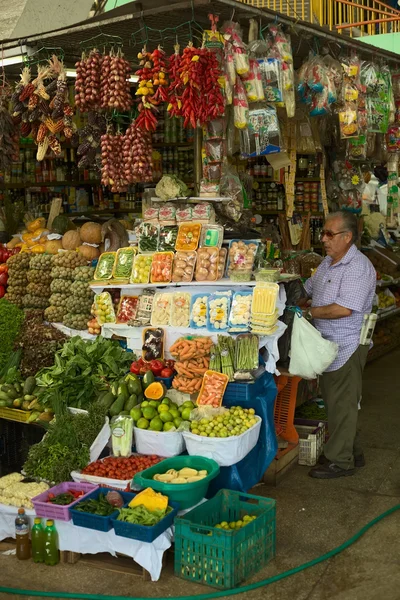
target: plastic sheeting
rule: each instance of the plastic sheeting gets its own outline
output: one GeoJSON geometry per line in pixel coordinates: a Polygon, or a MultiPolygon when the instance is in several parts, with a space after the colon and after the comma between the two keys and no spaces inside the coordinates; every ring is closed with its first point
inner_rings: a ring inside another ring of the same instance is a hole
{"type": "Polygon", "coordinates": [[[257,414],[262,417],[262,422],[260,434],[257,444],[249,454],[238,463],[230,467],[221,467],[219,476],[211,482],[208,491],[207,497],[211,498],[222,488],[246,492],[259,482],[277,453],[277,445],[274,422],[274,407],[277,390],[273,376],[269,373],[265,373],[256,383],[247,385],[254,386],[254,393],[250,395],[249,400],[228,398],[224,400],[224,406],[228,407],[238,405],[248,408],[254,408],[257,414]]]}

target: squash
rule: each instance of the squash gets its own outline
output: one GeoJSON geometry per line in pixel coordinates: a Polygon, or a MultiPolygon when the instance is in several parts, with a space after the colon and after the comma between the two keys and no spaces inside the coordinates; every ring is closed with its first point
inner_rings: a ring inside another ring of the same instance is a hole
{"type": "Polygon", "coordinates": [[[81,227],[80,234],[82,241],[91,244],[100,244],[102,241],[102,229],[101,225],[93,222],[87,222],[81,227]]]}
{"type": "Polygon", "coordinates": [[[18,245],[16,244],[20,244],[21,242],[20,238],[18,237],[13,237],[6,245],[7,249],[12,249],[18,245]]]}
{"type": "Polygon", "coordinates": [[[160,382],[156,382],[158,381],[152,383],[145,389],[144,394],[147,399],[154,400],[159,401],[157,400],[162,400],[166,394],[166,389],[164,385],[160,382]]]}
{"type": "Polygon", "coordinates": [[[45,245],[45,252],[48,253],[53,254],[57,254],[58,250],[62,249],[62,244],[61,240],[50,240],[52,241],[47,241],[45,245]]]}
{"type": "Polygon", "coordinates": [[[81,240],[79,232],[75,230],[71,230],[66,232],[63,236],[62,241],[62,247],[67,250],[76,250],[81,243],[81,240]]]}
{"type": "Polygon", "coordinates": [[[60,235],[64,235],[67,231],[76,229],[75,225],[67,216],[63,215],[59,215],[54,218],[52,225],[52,231],[60,235]]]}
{"type": "Polygon", "coordinates": [[[34,253],[39,253],[37,254],[45,253],[46,250],[45,245],[41,244],[37,244],[32,247],[31,248],[31,252],[34,253]]]}
{"type": "Polygon", "coordinates": [[[40,238],[49,233],[49,230],[44,228],[37,228],[33,233],[33,238],[35,239],[40,238]]]}
{"type": "Polygon", "coordinates": [[[29,232],[33,233],[36,230],[40,228],[44,228],[46,224],[46,222],[45,218],[41,217],[30,222],[26,225],[29,232]]]}
{"type": "Polygon", "coordinates": [[[78,252],[81,254],[89,261],[99,258],[100,254],[99,249],[92,246],[83,244],[78,247],[78,252]]]}

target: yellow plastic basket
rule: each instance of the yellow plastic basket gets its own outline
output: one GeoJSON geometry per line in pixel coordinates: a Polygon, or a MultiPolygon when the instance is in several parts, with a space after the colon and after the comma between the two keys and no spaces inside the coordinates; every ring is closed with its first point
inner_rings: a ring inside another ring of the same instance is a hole
{"type": "Polygon", "coordinates": [[[26,411],[13,408],[0,407],[0,417],[5,419],[20,422],[27,422],[32,412],[33,411],[26,411]]]}

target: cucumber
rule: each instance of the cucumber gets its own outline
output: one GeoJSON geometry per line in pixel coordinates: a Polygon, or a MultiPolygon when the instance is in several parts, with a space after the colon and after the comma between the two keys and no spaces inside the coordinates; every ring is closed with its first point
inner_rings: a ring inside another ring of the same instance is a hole
{"type": "Polygon", "coordinates": [[[26,395],[32,395],[36,387],[36,381],[35,377],[31,376],[26,379],[24,385],[23,390],[23,394],[26,395]]]}
{"type": "Polygon", "coordinates": [[[118,389],[118,396],[123,395],[125,398],[126,401],[128,399],[130,394],[128,388],[127,384],[124,382],[123,382],[119,384],[118,389]]]}
{"type": "Polygon", "coordinates": [[[110,408],[109,412],[111,417],[116,416],[124,409],[124,404],[126,400],[126,398],[122,395],[121,395],[117,397],[117,398],[113,403],[110,408]]]}

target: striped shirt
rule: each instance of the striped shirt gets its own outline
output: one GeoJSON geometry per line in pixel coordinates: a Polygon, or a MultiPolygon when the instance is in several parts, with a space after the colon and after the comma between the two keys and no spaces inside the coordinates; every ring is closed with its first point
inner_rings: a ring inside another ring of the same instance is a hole
{"type": "Polygon", "coordinates": [[[333,363],[325,371],[334,371],[343,366],[359,346],[360,336],[364,314],[371,312],[376,286],[376,272],[370,260],[358,250],[354,243],[343,258],[332,266],[332,258],[328,256],[321,263],[313,276],[306,281],[305,288],[307,293],[312,299],[312,307],[320,307],[335,303],[352,311],[350,316],[337,319],[314,319],[313,324],[325,339],[335,342],[339,345],[338,355],[333,363]]]}

